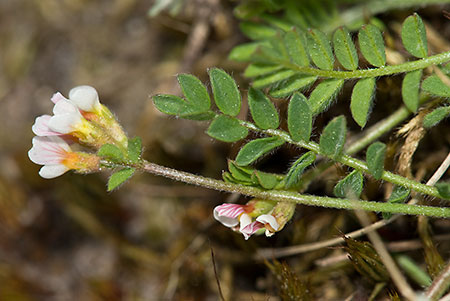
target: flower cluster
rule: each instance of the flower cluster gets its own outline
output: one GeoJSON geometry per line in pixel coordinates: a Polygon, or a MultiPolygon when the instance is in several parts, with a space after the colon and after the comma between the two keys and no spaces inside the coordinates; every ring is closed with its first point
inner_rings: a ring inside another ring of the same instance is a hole
{"type": "Polygon", "coordinates": [[[128,139],[121,127],[107,107],[100,103],[97,91],[91,86],[79,86],[70,90],[68,99],[58,92],[50,99],[54,104],[53,115],[43,115],[36,118],[32,130],[36,136],[32,141],[33,146],[28,153],[30,160],[37,164],[44,165],[38,173],[44,178],[50,179],[61,175],[70,169],[82,173],[93,172],[99,170],[100,158],[95,154],[73,150],[73,144],[78,143],[83,146],[97,150],[104,144],[115,144],[119,149],[126,150],[128,139]]]}
{"type": "Polygon", "coordinates": [[[292,217],[295,210],[295,203],[283,202],[276,202],[268,200],[262,200],[254,199],[244,205],[225,203],[214,208],[214,218],[220,222],[225,226],[230,228],[235,231],[240,232],[247,241],[253,234],[260,234],[264,233],[268,238],[282,229],[285,225],[292,217]]]}

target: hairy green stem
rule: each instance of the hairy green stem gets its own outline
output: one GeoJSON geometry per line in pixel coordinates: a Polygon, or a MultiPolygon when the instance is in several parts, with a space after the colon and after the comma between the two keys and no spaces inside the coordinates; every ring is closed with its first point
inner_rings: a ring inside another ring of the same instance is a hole
{"type": "Polygon", "coordinates": [[[423,69],[433,65],[438,65],[450,61],[450,51],[417,60],[411,61],[401,64],[369,69],[361,69],[353,71],[324,70],[311,67],[303,67],[292,63],[286,60],[276,60],[277,63],[287,68],[298,72],[302,74],[314,75],[326,78],[344,79],[367,78],[371,78],[407,72],[423,69]]]}
{"type": "Polygon", "coordinates": [[[359,201],[345,199],[304,195],[292,191],[264,190],[259,188],[230,183],[185,172],[173,169],[148,162],[143,162],[143,165],[133,166],[145,172],[157,175],[162,176],[178,181],[220,191],[235,192],[245,195],[265,199],[270,199],[276,201],[285,201],[294,202],[300,204],[341,209],[361,209],[371,211],[415,215],[423,215],[437,217],[450,218],[450,208],[415,205],[386,203],[382,202],[374,202],[358,200],[359,201]]]}
{"type": "MultiPolygon", "coordinates": [[[[424,194],[439,198],[441,198],[438,192],[437,188],[420,183],[415,181],[387,171],[384,171],[382,175],[381,179],[391,183],[405,187],[424,194]]],[[[286,132],[279,130],[270,129],[268,130],[262,130],[258,128],[253,124],[245,121],[240,121],[240,123],[253,131],[263,133],[280,138],[289,143],[295,145],[311,150],[317,154],[325,156],[320,149],[319,145],[317,143],[310,141],[306,142],[301,140],[297,142],[291,139],[290,135],[286,132]]],[[[367,165],[364,161],[353,158],[351,156],[343,154],[333,160],[363,172],[370,174],[367,165]]]]}

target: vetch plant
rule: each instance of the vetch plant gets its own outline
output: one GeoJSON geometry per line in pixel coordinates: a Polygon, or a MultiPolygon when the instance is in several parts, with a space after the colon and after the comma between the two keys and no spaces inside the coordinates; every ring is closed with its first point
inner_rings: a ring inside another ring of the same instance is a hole
{"type": "MultiPolygon", "coordinates": [[[[251,235],[264,233],[268,237],[284,228],[293,215],[297,204],[346,209],[359,209],[383,213],[386,218],[393,214],[425,215],[435,217],[450,218],[450,208],[402,203],[411,192],[442,199],[450,199],[448,182],[430,186],[385,170],[386,145],[376,141],[378,137],[406,118],[410,112],[416,112],[421,104],[421,95],[425,93],[440,100],[437,104],[445,104],[450,94],[448,88],[435,73],[422,81],[425,68],[450,61],[450,52],[429,56],[423,22],[416,13],[404,21],[401,35],[404,48],[417,59],[399,65],[387,66],[382,32],[374,25],[364,25],[358,32],[359,50],[353,42],[350,31],[342,26],[333,33],[331,42],[326,34],[317,29],[306,30],[295,28],[263,36],[260,43],[250,51],[239,46],[230,55],[242,61],[252,61],[244,73],[254,80],[246,95],[252,121],[237,118],[243,108],[241,92],[233,78],[222,69],[212,68],[208,71],[212,95],[198,78],[189,74],[179,74],[177,78],[184,97],[162,94],[153,96],[154,104],[161,112],[181,118],[210,123],[206,132],[211,137],[223,142],[232,143],[247,139],[234,160],[228,160],[228,171],[223,172],[223,180],[208,178],[164,167],[143,159],[141,138],[129,138],[108,108],[101,104],[95,89],[86,85],[71,89],[68,100],[59,93],[53,96],[53,116],[45,115],[37,118],[32,130],[36,135],[29,156],[33,162],[44,165],[39,174],[46,178],[56,177],[71,169],[78,173],[96,172],[106,168],[114,171],[108,181],[108,190],[113,190],[127,180],[138,170],[207,188],[240,193],[254,198],[245,205],[224,204],[214,208],[214,217],[225,226],[241,233],[247,240],[251,235]],[[320,135],[312,135],[315,117],[330,107],[346,80],[357,79],[351,96],[350,111],[357,124],[364,128],[372,110],[377,77],[405,73],[402,89],[403,101],[408,110],[403,110],[380,126],[382,130],[346,150],[347,121],[344,115],[335,117],[325,126],[320,135]],[[335,185],[333,197],[316,196],[300,193],[308,184],[315,171],[327,167],[329,163],[314,164],[319,157],[348,167],[352,171],[335,185]],[[275,174],[257,169],[256,162],[274,150],[288,144],[307,151],[296,160],[284,174],[275,174]],[[366,177],[394,184],[396,188],[387,202],[360,200],[366,177]],[[282,116],[270,97],[283,97],[288,102],[286,116],[282,116]],[[368,146],[365,162],[350,155],[368,146]],[[318,81],[308,98],[300,92],[318,81]],[[373,68],[359,69],[361,55],[373,68]],[[73,151],[73,143],[81,146],[81,151],[73,151]],[[265,92],[264,87],[270,87],[268,96],[265,92]]],[[[448,115],[448,107],[443,105],[426,115],[423,122],[424,127],[432,127],[448,115]]]]}

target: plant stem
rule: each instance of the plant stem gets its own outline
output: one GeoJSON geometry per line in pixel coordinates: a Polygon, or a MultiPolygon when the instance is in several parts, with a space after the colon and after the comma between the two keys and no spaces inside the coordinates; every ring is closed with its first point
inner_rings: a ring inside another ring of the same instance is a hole
{"type": "Polygon", "coordinates": [[[284,66],[284,67],[298,72],[302,74],[314,75],[326,78],[345,79],[366,78],[370,78],[383,76],[423,69],[432,65],[438,65],[450,61],[450,51],[417,60],[408,62],[401,64],[369,69],[361,69],[353,71],[324,70],[311,67],[304,67],[291,63],[290,61],[279,59],[274,62],[284,66]]]}
{"type": "Polygon", "coordinates": [[[359,201],[344,199],[306,195],[299,194],[291,191],[265,190],[259,188],[230,183],[177,170],[144,161],[142,165],[133,166],[143,171],[153,174],[166,177],[177,181],[200,186],[211,189],[230,192],[235,192],[253,197],[278,201],[285,201],[294,202],[300,204],[341,209],[361,209],[371,211],[405,214],[416,215],[423,215],[437,217],[450,218],[450,208],[388,203],[381,202],[359,201]]]}
{"type": "MultiPolygon", "coordinates": [[[[382,175],[381,179],[391,183],[405,187],[424,194],[439,198],[441,198],[438,192],[437,188],[420,183],[415,181],[387,171],[384,171],[382,175]]],[[[290,135],[286,132],[279,130],[270,129],[268,130],[262,130],[258,128],[253,124],[245,121],[240,121],[241,124],[256,132],[264,133],[268,135],[280,138],[289,143],[311,150],[317,154],[325,156],[321,151],[319,146],[317,143],[310,141],[306,142],[301,140],[297,142],[291,139],[290,135]]],[[[344,154],[334,159],[336,161],[365,173],[370,174],[367,165],[364,161],[359,160],[344,154]]]]}

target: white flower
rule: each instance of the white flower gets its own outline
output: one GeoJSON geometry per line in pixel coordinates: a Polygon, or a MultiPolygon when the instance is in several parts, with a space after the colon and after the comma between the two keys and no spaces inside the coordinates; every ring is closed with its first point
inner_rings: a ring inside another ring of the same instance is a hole
{"type": "Polygon", "coordinates": [[[266,229],[265,234],[268,238],[269,237],[275,234],[275,232],[279,230],[281,228],[280,227],[277,221],[273,215],[268,214],[264,214],[262,215],[261,215],[256,218],[256,221],[262,223],[266,229]]]}
{"type": "Polygon", "coordinates": [[[33,146],[28,153],[28,155],[31,161],[37,164],[44,165],[39,172],[40,176],[47,179],[58,177],[68,171],[70,168],[64,164],[72,151],[69,145],[61,138],[56,136],[49,137],[34,137],[32,141],[33,146]]]}
{"type": "Polygon", "coordinates": [[[238,225],[239,223],[239,218],[243,213],[244,215],[244,207],[245,206],[236,204],[225,203],[223,204],[215,207],[213,213],[215,219],[223,224],[224,226],[229,227],[233,227],[238,225]]]}
{"type": "Polygon", "coordinates": [[[95,88],[90,86],[84,85],[82,86],[78,86],[70,90],[69,97],[70,101],[74,103],[78,108],[84,111],[90,112],[94,112],[98,111],[101,107],[99,100],[98,94],[95,88]]]}

